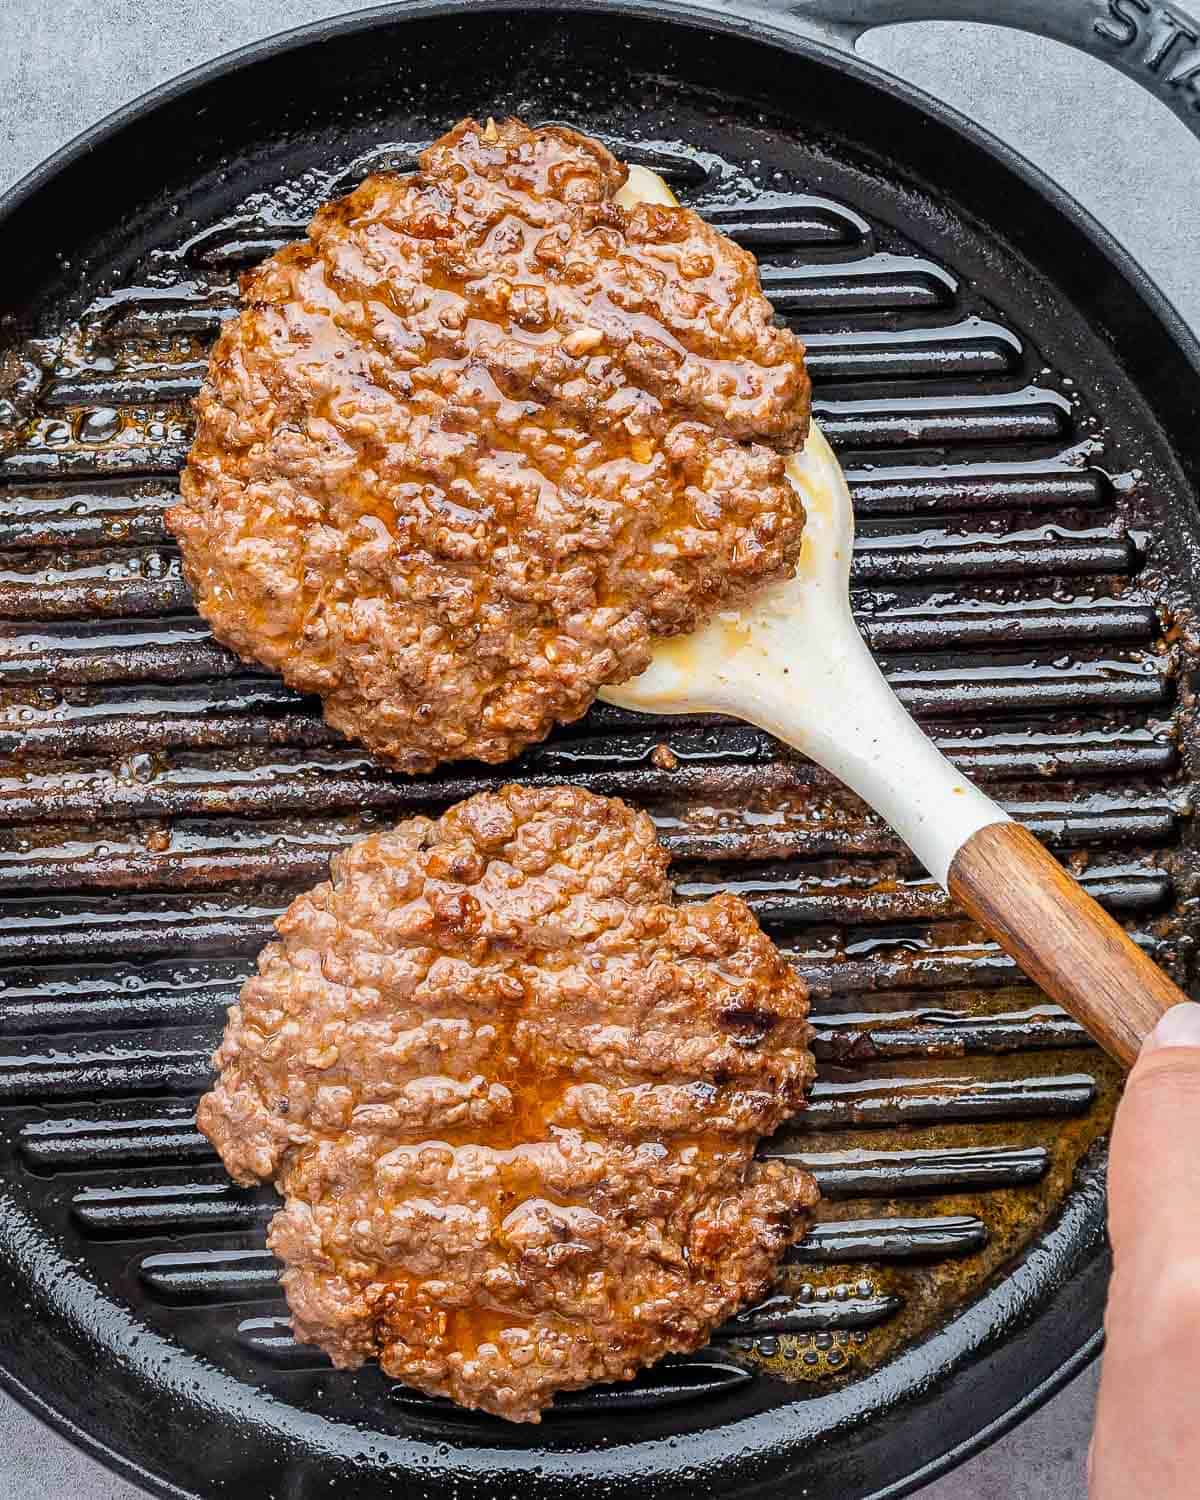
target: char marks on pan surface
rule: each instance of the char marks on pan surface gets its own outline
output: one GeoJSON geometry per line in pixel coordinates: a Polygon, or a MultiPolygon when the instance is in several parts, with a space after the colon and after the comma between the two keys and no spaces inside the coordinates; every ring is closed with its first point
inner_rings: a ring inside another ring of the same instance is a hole
{"type": "Polygon", "coordinates": [[[170,524],[181,542],[187,578],[215,634],[244,657],[277,668],[294,688],[322,695],[328,721],[401,769],[423,772],[448,759],[504,760],[587,710],[598,688],[644,670],[652,637],[690,631],[723,603],[790,570],[799,552],[804,510],[784,474],[782,454],[805,441],[810,391],[798,337],[774,324],[753,257],[687,209],[614,203],[627,171],[601,144],[566,129],[464,122],[422,153],[419,174],[371,176],[351,194],[319,209],[305,241],[284,248],[243,279],[244,310],[220,334],[197,405],[198,427],[170,524]]]}
{"type": "Polygon", "coordinates": [[[239,1183],[274,1179],[286,1200],[267,1241],[287,1265],[283,1278],[299,1339],[318,1345],[343,1367],[377,1357],[389,1376],[513,1420],[535,1420],[557,1391],[631,1377],[664,1354],[695,1351],[731,1315],[764,1291],[783,1252],[804,1237],[817,1191],[811,1175],[791,1163],[754,1161],[757,1142],[801,1106],[812,1075],[806,989],[739,899],[725,894],[685,907],[672,904],[665,854],[646,815],[580,789],[506,787],[358,841],[335,857],[331,879],[293,901],[233,1010],[217,1060],[222,1077],[201,1103],[198,1121],[239,1183]]]}

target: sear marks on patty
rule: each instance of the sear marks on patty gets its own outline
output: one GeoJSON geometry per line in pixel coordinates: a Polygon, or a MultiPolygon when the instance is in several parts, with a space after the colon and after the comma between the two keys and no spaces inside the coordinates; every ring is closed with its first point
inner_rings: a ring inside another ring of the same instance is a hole
{"type": "Polygon", "coordinates": [[[317,213],[306,241],[282,251],[242,279],[244,310],[220,334],[196,408],[198,427],[176,506],[168,513],[198,605],[221,641],[323,699],[329,722],[399,768],[415,773],[458,757],[500,762],[586,710],[600,685],[627,679],[647,667],[651,637],[691,631],[722,605],[794,568],[805,516],[781,457],[807,437],[810,388],[798,339],[773,324],[752,257],[683,208],[615,205],[627,171],[601,144],[565,129],[464,122],[423,153],[416,176],[377,175],[317,213]]]}
{"type": "Polygon", "coordinates": [[[626,1378],[665,1354],[700,1348],[714,1327],[765,1290],[782,1252],[805,1232],[817,1189],[802,1169],[753,1160],[757,1140],[802,1106],[812,1076],[806,990],[737,897],[675,907],[652,822],[622,803],[573,788],[528,789],[512,785],[362,840],[334,857],[331,880],[293,901],[232,1010],[216,1063],[222,1076],[201,1102],[198,1120],[237,1182],[273,1179],[286,1201],[270,1229],[299,1340],[319,1345],[343,1368],[376,1358],[390,1377],[515,1421],[535,1421],[557,1391],[626,1378]]]}

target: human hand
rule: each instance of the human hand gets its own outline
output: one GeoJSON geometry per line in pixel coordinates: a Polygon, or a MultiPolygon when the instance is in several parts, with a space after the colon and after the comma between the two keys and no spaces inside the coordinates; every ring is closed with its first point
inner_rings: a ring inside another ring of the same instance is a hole
{"type": "Polygon", "coordinates": [[[1196,1413],[1200,1381],[1200,1005],[1191,1003],[1170,1009],[1147,1040],[1127,1083],[1114,1127],[1109,1165],[1109,1225],[1115,1263],[1106,1318],[1107,1341],[1089,1469],[1089,1500],[1193,1500],[1200,1495],[1200,1422],[1196,1413]]]}

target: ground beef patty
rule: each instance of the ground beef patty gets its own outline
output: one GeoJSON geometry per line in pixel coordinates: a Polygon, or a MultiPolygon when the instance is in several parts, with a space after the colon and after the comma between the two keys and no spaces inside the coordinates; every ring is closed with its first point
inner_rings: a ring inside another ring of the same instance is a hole
{"type": "Polygon", "coordinates": [[[183,500],[168,513],[199,608],[223,643],[280,671],[293,687],[322,695],[329,722],[407,772],[461,757],[500,762],[586,710],[601,684],[624,680],[646,668],[651,637],[691,631],[725,602],[790,570],[799,552],[804,513],[780,457],[806,439],[810,393],[800,341],[772,323],[753,258],[684,209],[645,204],[627,212],[612,201],[627,172],[600,144],[565,129],[464,122],[424,152],[416,176],[377,175],[316,214],[307,239],[278,253],[242,280],[244,309],[220,334],[197,405],[198,429],[181,484],[183,500]]]}
{"type": "Polygon", "coordinates": [[[199,1123],[239,1183],[273,1178],[287,1202],[270,1227],[299,1340],[318,1344],[342,1367],[377,1358],[389,1376],[513,1420],[535,1421],[557,1391],[628,1377],[666,1353],[699,1348],[715,1325],[765,1289],[781,1253],[804,1232],[817,1190],[802,1169],[752,1159],[757,1140],[802,1105],[812,1073],[805,989],[738,898],[674,907],[652,822],[620,802],[575,789],[506,787],[360,841],[334,857],[331,880],[293,901],[233,1010],[216,1062],[222,1076],[200,1105],[199,1123]]]}

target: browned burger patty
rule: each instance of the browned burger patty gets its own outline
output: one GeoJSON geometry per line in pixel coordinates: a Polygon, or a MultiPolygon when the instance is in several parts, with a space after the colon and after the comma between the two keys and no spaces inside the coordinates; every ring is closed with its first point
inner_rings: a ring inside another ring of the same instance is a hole
{"type": "Polygon", "coordinates": [[[342,1367],[377,1358],[389,1376],[513,1420],[535,1421],[557,1391],[631,1376],[663,1354],[699,1348],[715,1326],[766,1287],[782,1251],[804,1233],[817,1190],[802,1169],[752,1160],[757,1140],[802,1105],[812,1073],[805,989],[738,898],[674,907],[651,820],[620,802],[575,789],[507,787],[359,841],[333,859],[332,879],[293,902],[234,1008],[216,1062],[222,1077],[200,1104],[199,1123],[239,1183],[273,1178],[287,1202],[270,1227],[299,1340],[318,1344],[342,1367]]]}
{"type": "Polygon", "coordinates": [[[799,340],[773,324],[752,257],[683,208],[614,205],[627,171],[599,143],[565,129],[463,122],[424,153],[416,176],[377,175],[317,213],[306,241],[281,251],[243,279],[244,311],[221,332],[197,406],[198,426],[177,505],[168,513],[198,605],[221,641],[323,699],[329,722],[407,772],[464,756],[500,762],[586,710],[600,685],[627,679],[647,666],[651,637],[690,631],[726,602],[792,569],[800,547],[804,512],[779,455],[804,443],[811,395],[799,340]]]}

